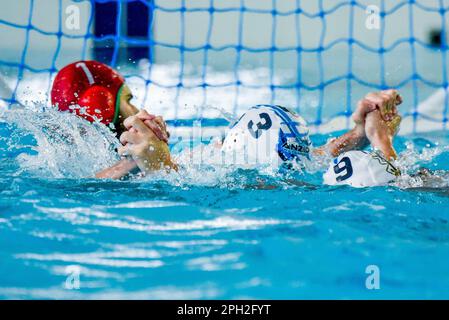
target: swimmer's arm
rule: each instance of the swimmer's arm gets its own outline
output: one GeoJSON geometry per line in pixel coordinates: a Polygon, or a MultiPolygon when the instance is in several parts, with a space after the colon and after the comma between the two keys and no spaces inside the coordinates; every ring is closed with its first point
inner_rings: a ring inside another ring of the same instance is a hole
{"type": "Polygon", "coordinates": [[[396,160],[397,158],[397,153],[394,148],[393,146],[392,139],[382,136],[376,135],[371,138],[371,143],[373,147],[374,148],[380,150],[383,154],[387,160],[396,160]]]}
{"type": "Polygon", "coordinates": [[[396,133],[390,134],[391,138],[388,141],[382,133],[385,128],[377,122],[383,121],[388,127],[392,127],[396,132],[400,122],[400,118],[397,114],[397,106],[402,103],[402,98],[396,90],[386,90],[380,92],[370,93],[357,103],[357,107],[352,117],[356,125],[353,129],[342,136],[331,141],[326,145],[316,150],[315,153],[319,155],[330,154],[335,157],[345,152],[353,150],[361,150],[368,146],[370,142],[382,150],[388,158],[396,155],[392,146],[392,137],[396,133]],[[367,131],[367,119],[371,114],[376,114],[376,117],[380,117],[380,121],[372,122],[372,127],[379,133],[376,137],[375,135],[370,136],[367,131]]]}
{"type": "Polygon", "coordinates": [[[313,151],[315,155],[325,155],[329,154],[333,157],[336,157],[345,152],[352,150],[361,150],[369,145],[369,141],[365,134],[365,130],[363,125],[356,125],[354,128],[341,136],[334,139],[329,142],[325,145],[321,147],[317,148],[313,151]]]}
{"type": "Polygon", "coordinates": [[[135,161],[131,159],[122,159],[112,166],[97,173],[96,173],[95,177],[99,179],[116,179],[114,180],[122,179],[133,171],[137,169],[137,165],[135,161]]]}
{"type": "Polygon", "coordinates": [[[366,124],[365,128],[366,134],[373,148],[380,150],[386,158],[388,160],[393,160],[397,159],[397,154],[394,148],[393,143],[393,139],[395,135],[399,129],[401,118],[399,115],[395,115],[392,120],[388,121],[383,120],[379,111],[377,110],[367,115],[366,120],[366,124]]]}
{"type": "Polygon", "coordinates": [[[164,170],[167,172],[173,171],[178,171],[178,166],[172,159],[168,145],[164,142],[154,139],[152,140],[148,141],[148,145],[144,143],[143,148],[138,146],[134,148],[131,148],[130,154],[132,154],[135,161],[138,167],[145,175],[153,173],[159,171],[164,170]]]}

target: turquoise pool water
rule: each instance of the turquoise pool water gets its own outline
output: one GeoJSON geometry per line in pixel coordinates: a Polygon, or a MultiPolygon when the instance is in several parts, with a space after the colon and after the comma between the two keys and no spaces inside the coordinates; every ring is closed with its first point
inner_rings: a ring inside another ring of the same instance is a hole
{"type": "MultiPolygon", "coordinates": [[[[448,133],[401,137],[395,142],[403,157],[403,171],[413,173],[421,166],[440,171],[429,182],[408,176],[394,186],[361,189],[322,186],[320,172],[315,170],[296,177],[307,184],[293,184],[284,177],[239,170],[222,171],[214,166],[186,166],[178,177],[159,176],[143,180],[103,181],[87,178],[96,170],[115,160],[110,144],[112,138],[101,128],[88,128],[88,139],[61,137],[51,123],[56,115],[41,117],[37,113],[27,117],[19,113],[0,123],[0,298],[55,299],[127,298],[132,299],[312,299],[449,298],[449,181],[444,171],[449,170],[448,133]],[[368,290],[365,284],[368,275],[365,271],[372,264],[380,270],[380,290],[368,290]],[[260,188],[260,179],[270,188],[260,188]]],[[[312,136],[315,145],[323,143],[329,135],[312,136]]],[[[77,122],[63,129],[74,135],[77,122]]],[[[180,152],[179,144],[172,147],[180,152]]]]}

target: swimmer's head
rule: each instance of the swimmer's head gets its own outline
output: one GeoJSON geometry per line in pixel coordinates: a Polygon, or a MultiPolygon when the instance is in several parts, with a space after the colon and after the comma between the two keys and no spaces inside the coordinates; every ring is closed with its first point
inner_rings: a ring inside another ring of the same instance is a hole
{"type": "Polygon", "coordinates": [[[304,159],[309,157],[311,142],[309,138],[309,131],[303,118],[289,110],[281,106],[259,105],[250,109],[232,126],[223,143],[222,150],[227,161],[247,168],[256,167],[260,165],[267,165],[276,167],[286,163],[294,161],[299,162],[304,159]]]}
{"type": "Polygon", "coordinates": [[[132,95],[123,78],[117,71],[102,63],[95,61],[79,61],[68,65],[59,71],[53,83],[51,94],[52,104],[56,106],[60,111],[69,111],[91,122],[97,120],[106,125],[113,124],[119,127],[125,118],[138,112],[138,109],[131,104],[132,95]]]}

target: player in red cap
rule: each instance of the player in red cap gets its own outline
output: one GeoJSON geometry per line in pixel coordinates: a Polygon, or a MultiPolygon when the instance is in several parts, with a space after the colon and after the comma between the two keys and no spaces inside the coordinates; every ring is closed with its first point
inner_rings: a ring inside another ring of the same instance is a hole
{"type": "MultiPolygon", "coordinates": [[[[91,122],[97,121],[107,125],[117,133],[117,137],[138,133],[144,131],[147,142],[152,144],[153,151],[144,161],[157,164],[161,163],[165,166],[175,168],[176,166],[172,163],[168,147],[168,134],[165,123],[162,118],[151,115],[145,111],[141,111],[131,103],[132,94],[124,79],[117,71],[102,63],[95,61],[78,61],[64,67],[58,73],[54,80],[51,92],[52,104],[60,110],[73,113],[91,122]],[[138,124],[131,125],[124,122],[131,117],[139,119],[139,123],[144,124],[144,128],[140,127],[138,132],[138,124]]],[[[116,178],[115,172],[130,171],[137,167],[140,163],[130,159],[123,159],[114,166],[99,173],[96,177],[103,177],[116,178]]],[[[130,141],[121,138],[122,143],[126,146],[130,141]]],[[[158,170],[157,165],[153,165],[151,169],[158,170]]]]}

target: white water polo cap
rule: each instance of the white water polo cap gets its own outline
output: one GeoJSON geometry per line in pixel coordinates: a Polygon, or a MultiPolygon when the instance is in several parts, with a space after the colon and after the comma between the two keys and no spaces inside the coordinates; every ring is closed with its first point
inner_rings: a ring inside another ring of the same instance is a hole
{"type": "Polygon", "coordinates": [[[400,170],[395,167],[391,162],[387,160],[379,152],[353,151],[349,151],[334,159],[326,173],[323,175],[324,184],[331,185],[348,185],[361,188],[363,187],[384,186],[395,180],[396,177],[400,175],[400,170]]]}
{"type": "Polygon", "coordinates": [[[268,105],[258,105],[251,108],[244,114],[240,118],[230,129],[223,143],[222,151],[228,164],[233,164],[248,168],[255,167],[262,165],[278,166],[291,161],[296,161],[300,162],[303,158],[308,158],[311,146],[308,129],[305,120],[298,115],[284,107],[268,105]]]}

